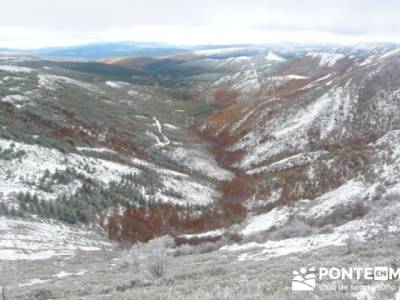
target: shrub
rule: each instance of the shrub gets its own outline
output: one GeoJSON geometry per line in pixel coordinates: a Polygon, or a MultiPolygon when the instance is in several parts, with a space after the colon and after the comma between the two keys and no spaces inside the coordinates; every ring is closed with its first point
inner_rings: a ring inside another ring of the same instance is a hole
{"type": "Polygon", "coordinates": [[[14,266],[6,261],[2,261],[4,262],[0,262],[0,294],[1,300],[9,300],[14,299],[15,290],[16,290],[18,282],[17,272],[14,266]]]}
{"type": "Polygon", "coordinates": [[[203,253],[207,253],[218,250],[219,248],[218,244],[217,243],[207,242],[205,243],[200,244],[197,246],[198,252],[198,253],[203,254],[203,253]]]}
{"type": "Polygon", "coordinates": [[[123,265],[130,264],[136,268],[145,267],[153,277],[159,278],[164,276],[167,271],[167,269],[171,255],[173,252],[172,250],[175,246],[174,238],[170,236],[163,236],[161,237],[157,237],[151,240],[146,243],[139,242],[132,246],[130,250],[124,255],[122,261],[123,265]]]}
{"type": "Polygon", "coordinates": [[[196,253],[196,251],[195,247],[188,244],[183,244],[177,249],[174,255],[177,256],[181,256],[192,255],[196,253]]]}
{"type": "Polygon", "coordinates": [[[35,299],[42,300],[51,299],[55,298],[55,297],[52,291],[48,289],[44,288],[41,288],[34,291],[33,294],[35,298],[35,299]]]}
{"type": "Polygon", "coordinates": [[[391,202],[394,201],[399,201],[400,199],[400,194],[397,192],[390,192],[386,194],[385,195],[384,199],[391,202]]]}
{"type": "Polygon", "coordinates": [[[278,240],[291,238],[296,237],[304,237],[309,235],[315,232],[314,228],[307,224],[302,220],[295,218],[294,220],[284,226],[277,229],[269,235],[269,238],[273,240],[278,240]]]}
{"type": "Polygon", "coordinates": [[[11,144],[10,146],[11,147],[3,150],[0,146],[0,160],[8,160],[19,159],[26,155],[26,152],[22,150],[16,150],[15,148],[15,144],[11,144]]]}
{"type": "Polygon", "coordinates": [[[232,242],[232,240],[231,240],[224,236],[224,237],[218,239],[214,241],[207,241],[197,244],[183,244],[177,248],[175,252],[174,251],[174,256],[188,255],[197,254],[207,253],[218,250],[221,247],[225,245],[233,243],[232,242]]]}
{"type": "Polygon", "coordinates": [[[153,257],[151,262],[149,263],[148,268],[148,269],[153,277],[159,278],[164,276],[166,272],[166,267],[165,258],[162,256],[155,256],[157,257],[153,257]]]}

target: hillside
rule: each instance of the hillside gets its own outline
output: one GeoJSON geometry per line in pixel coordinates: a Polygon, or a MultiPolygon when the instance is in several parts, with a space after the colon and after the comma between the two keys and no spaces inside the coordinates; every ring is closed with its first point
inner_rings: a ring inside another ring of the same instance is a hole
{"type": "Polygon", "coordinates": [[[0,260],[5,269],[14,263],[18,272],[5,280],[14,289],[17,299],[49,299],[86,297],[90,299],[130,299],[137,297],[152,299],[172,286],[176,289],[166,299],[207,299],[222,298],[223,291],[213,287],[208,295],[196,295],[186,287],[198,282],[203,287],[213,285],[207,278],[215,278],[221,288],[230,286],[229,300],[235,297],[232,274],[236,272],[243,274],[237,292],[242,298],[287,297],[292,262],[297,267],[323,263],[328,249],[332,266],[344,257],[367,264],[370,257],[378,259],[378,251],[386,251],[385,262],[396,263],[396,257],[391,251],[395,246],[400,226],[398,211],[400,191],[400,51],[396,45],[366,45],[357,47],[301,45],[276,45],[272,46],[226,46],[143,57],[110,56],[97,62],[78,62],[19,55],[0,55],[0,260]],[[260,261],[279,273],[280,281],[261,270],[260,261]],[[272,279],[266,290],[254,288],[264,278],[272,279]],[[161,258],[168,275],[153,266],[161,258]],[[182,271],[186,265],[194,265],[190,270],[182,271]],[[65,273],[57,273],[60,265],[65,273]]]}

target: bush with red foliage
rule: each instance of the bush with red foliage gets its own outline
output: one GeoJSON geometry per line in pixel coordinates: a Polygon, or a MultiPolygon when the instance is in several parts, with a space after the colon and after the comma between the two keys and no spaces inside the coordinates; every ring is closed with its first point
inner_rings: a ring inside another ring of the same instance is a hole
{"type": "Polygon", "coordinates": [[[229,202],[225,201],[219,204],[220,207],[209,207],[204,209],[200,214],[196,215],[189,213],[187,209],[168,203],[154,203],[147,206],[138,207],[134,206],[129,207],[121,214],[118,209],[115,209],[112,215],[107,218],[107,222],[103,222],[103,226],[107,229],[110,238],[122,242],[126,242],[147,241],[159,235],[167,235],[177,236],[186,233],[197,233],[216,229],[228,226],[243,219],[247,216],[247,210],[237,201],[229,202]]]}
{"type": "Polygon", "coordinates": [[[225,107],[230,105],[236,102],[236,100],[239,96],[239,93],[236,91],[229,90],[224,88],[219,88],[215,90],[213,94],[214,94],[215,104],[220,107],[225,107]]]}

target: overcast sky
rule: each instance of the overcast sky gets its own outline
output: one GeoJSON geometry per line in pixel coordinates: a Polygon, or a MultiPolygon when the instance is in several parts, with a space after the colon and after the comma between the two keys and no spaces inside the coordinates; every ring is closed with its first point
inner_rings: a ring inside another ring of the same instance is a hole
{"type": "Polygon", "coordinates": [[[3,0],[1,4],[0,17],[0,47],[29,48],[70,45],[101,41],[157,41],[183,45],[190,44],[268,43],[285,41],[300,42],[337,42],[350,43],[368,41],[387,41],[400,42],[400,0],[394,0],[273,0],[139,0],[3,0]]]}

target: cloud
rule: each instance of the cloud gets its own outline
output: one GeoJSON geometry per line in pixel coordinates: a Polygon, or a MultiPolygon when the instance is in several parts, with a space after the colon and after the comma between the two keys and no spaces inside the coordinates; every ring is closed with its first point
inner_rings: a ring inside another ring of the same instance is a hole
{"type": "Polygon", "coordinates": [[[0,47],[33,47],[71,44],[98,41],[135,40],[147,41],[151,40],[182,44],[211,43],[265,43],[285,40],[294,42],[301,40],[322,42],[331,41],[398,41],[400,34],[400,23],[397,18],[400,7],[400,1],[390,0],[338,0],[334,1],[308,0],[300,1],[296,0],[218,0],[204,0],[200,1],[182,0],[148,0],[144,1],[128,0],[99,1],[91,0],[14,0],[3,2],[0,14],[0,47]]]}

